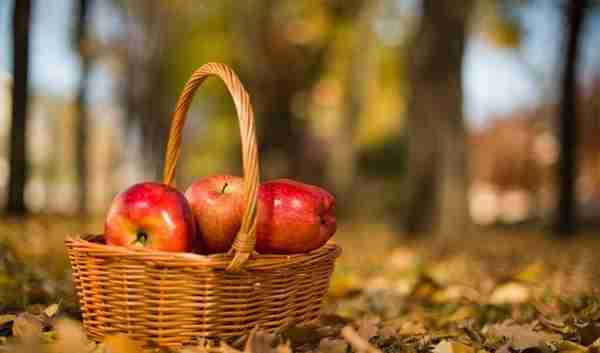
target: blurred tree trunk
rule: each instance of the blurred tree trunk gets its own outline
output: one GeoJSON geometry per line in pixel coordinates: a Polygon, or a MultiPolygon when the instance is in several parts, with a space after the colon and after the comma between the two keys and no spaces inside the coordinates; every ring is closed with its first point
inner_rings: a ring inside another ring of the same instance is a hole
{"type": "Polygon", "coordinates": [[[19,0],[14,2],[13,25],[13,77],[12,100],[12,112],[10,138],[10,167],[8,193],[7,212],[19,215],[25,214],[27,211],[24,199],[24,193],[25,185],[28,174],[26,142],[28,103],[29,65],[29,42],[31,23],[31,12],[32,4],[31,0],[19,0]]]}
{"type": "Polygon", "coordinates": [[[558,167],[558,203],[555,216],[555,233],[562,235],[572,235],[576,229],[576,196],[577,156],[577,88],[576,77],[579,54],[579,41],[586,8],[588,4],[588,0],[573,0],[567,2],[565,14],[568,30],[567,45],[565,53],[563,73],[561,84],[562,88],[558,118],[560,149],[560,157],[558,167]]]}
{"type": "MultiPolygon", "coordinates": [[[[237,6],[238,16],[236,22],[240,26],[236,31],[240,52],[244,54],[238,62],[241,76],[252,95],[253,103],[256,111],[261,158],[264,162],[265,176],[291,177],[315,184],[323,184],[326,177],[327,154],[309,128],[308,119],[299,117],[292,107],[292,103],[299,94],[310,94],[317,80],[321,77],[325,62],[325,58],[332,42],[331,37],[321,41],[297,44],[275,14],[283,8],[282,2],[270,0],[249,1],[245,6],[237,6]]],[[[325,5],[331,21],[337,23],[355,18],[362,7],[363,1],[347,1],[342,3],[325,5]]]]}
{"type": "Polygon", "coordinates": [[[463,1],[460,6],[453,2],[443,2],[432,0],[424,0],[420,28],[413,41],[410,50],[408,74],[411,87],[411,99],[407,124],[409,151],[409,191],[405,224],[409,233],[421,233],[436,230],[438,234],[446,236],[457,236],[467,231],[469,220],[467,202],[468,177],[467,162],[466,132],[463,117],[461,77],[463,56],[468,29],[468,19],[472,6],[472,1],[463,1]]]}
{"type": "Polygon", "coordinates": [[[332,186],[340,205],[352,203],[354,193],[351,191],[356,187],[357,167],[357,150],[355,142],[356,126],[359,118],[365,107],[369,79],[372,79],[374,55],[377,43],[372,30],[372,22],[380,1],[365,1],[356,19],[352,19],[355,30],[353,34],[350,61],[347,73],[345,92],[343,99],[342,115],[337,129],[333,134],[330,150],[331,156],[328,162],[328,184],[332,186]]]}
{"type": "Polygon", "coordinates": [[[123,96],[126,113],[126,127],[137,129],[141,138],[140,154],[144,177],[149,179],[156,178],[160,179],[162,175],[162,167],[170,116],[169,111],[165,104],[165,95],[163,82],[164,68],[163,56],[166,43],[168,27],[164,24],[169,18],[161,11],[162,1],[151,1],[149,2],[132,2],[124,4],[128,19],[127,28],[127,38],[125,59],[126,77],[123,96]]]}
{"type": "Polygon", "coordinates": [[[88,131],[89,127],[88,116],[88,101],[87,97],[89,76],[91,64],[91,57],[88,34],[89,10],[91,4],[91,0],[79,0],[78,3],[74,41],[74,44],[79,53],[81,68],[76,99],[76,117],[75,121],[76,141],[76,166],[78,194],[78,203],[77,205],[79,213],[83,214],[87,213],[88,197],[87,183],[88,179],[87,153],[88,131]]]}
{"type": "Polygon", "coordinates": [[[272,13],[277,1],[252,1],[246,6],[239,7],[238,15],[240,26],[238,30],[238,38],[246,55],[239,62],[241,76],[252,96],[257,118],[257,129],[261,159],[264,163],[265,175],[274,174],[281,176],[298,177],[302,170],[311,167],[303,161],[302,147],[303,141],[303,133],[306,123],[294,116],[291,107],[293,97],[299,90],[308,88],[309,80],[306,73],[299,71],[298,54],[292,53],[294,46],[283,37],[282,31],[274,31],[272,13]],[[306,87],[300,87],[303,82],[306,87]]]}

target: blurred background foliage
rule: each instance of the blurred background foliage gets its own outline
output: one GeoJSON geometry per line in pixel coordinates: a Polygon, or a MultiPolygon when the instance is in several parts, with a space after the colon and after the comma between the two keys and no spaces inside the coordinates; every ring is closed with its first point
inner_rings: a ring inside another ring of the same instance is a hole
{"type": "MultiPolygon", "coordinates": [[[[556,225],[557,232],[572,233],[575,225],[594,224],[600,211],[600,146],[598,141],[600,89],[600,7],[596,1],[478,0],[447,2],[428,0],[226,1],[6,0],[0,3],[0,140],[0,192],[10,214],[102,216],[113,196],[132,183],[159,177],[172,110],[180,90],[195,68],[211,60],[227,63],[237,71],[251,95],[257,119],[263,180],[288,177],[323,186],[336,194],[342,220],[386,224],[410,234],[434,233],[456,237],[473,229],[471,225],[488,226],[521,224],[556,225]],[[17,95],[19,89],[24,78],[28,95],[17,95]]],[[[184,134],[184,147],[177,174],[177,184],[182,190],[194,179],[211,173],[241,173],[238,132],[233,105],[222,83],[210,79],[197,93],[184,134]]]]}

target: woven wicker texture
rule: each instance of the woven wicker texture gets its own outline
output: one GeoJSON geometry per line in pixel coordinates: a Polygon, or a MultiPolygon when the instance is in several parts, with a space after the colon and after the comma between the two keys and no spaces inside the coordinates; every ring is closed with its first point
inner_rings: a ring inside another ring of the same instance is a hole
{"type": "Polygon", "coordinates": [[[167,185],[172,183],[180,150],[181,134],[187,112],[195,91],[208,75],[216,75],[222,79],[234,100],[239,120],[244,171],[246,210],[240,231],[230,253],[205,256],[196,254],[160,252],[141,248],[128,248],[105,245],[102,235],[69,236],[66,241],[74,282],[82,311],[84,326],[90,338],[100,342],[106,335],[127,334],[140,342],[161,346],[179,346],[199,338],[213,338],[228,339],[244,335],[257,325],[264,330],[274,331],[291,324],[304,325],[318,320],[323,298],[327,291],[335,260],[342,250],[332,242],[312,252],[293,255],[262,255],[254,253],[256,221],[256,201],[259,183],[259,169],[252,107],[248,95],[234,72],[223,64],[211,63],[203,66],[194,73],[182,92],[175,110],[167,147],[164,180],[167,185]]]}

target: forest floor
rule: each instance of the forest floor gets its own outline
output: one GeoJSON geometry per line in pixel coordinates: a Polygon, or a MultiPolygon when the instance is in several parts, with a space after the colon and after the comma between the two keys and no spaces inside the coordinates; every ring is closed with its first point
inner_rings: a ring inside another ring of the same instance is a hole
{"type": "MultiPolygon", "coordinates": [[[[600,237],[585,236],[559,241],[534,231],[487,231],[443,241],[426,238],[407,240],[382,225],[343,225],[336,238],[344,250],[337,264],[321,323],[313,327],[290,327],[277,334],[254,332],[246,346],[221,346],[211,348],[208,343],[180,348],[179,352],[266,353],[313,352],[336,353],[422,353],[426,352],[441,353],[599,353],[600,349],[600,259],[600,237]]],[[[3,221],[0,236],[0,352],[103,352],[122,353],[139,352],[141,348],[124,336],[112,336],[99,344],[89,343],[84,337],[70,279],[63,243],[64,236],[78,230],[88,231],[101,229],[98,221],[74,225],[72,220],[36,219],[26,222],[3,221]]]]}

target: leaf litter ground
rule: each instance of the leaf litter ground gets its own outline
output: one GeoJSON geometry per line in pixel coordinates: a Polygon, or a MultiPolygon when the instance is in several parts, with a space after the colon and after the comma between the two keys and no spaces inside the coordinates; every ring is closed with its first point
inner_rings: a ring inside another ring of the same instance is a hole
{"type": "MultiPolygon", "coordinates": [[[[334,275],[321,322],[313,327],[290,326],[276,333],[265,333],[256,328],[247,339],[225,344],[207,341],[165,352],[280,353],[297,352],[358,353],[516,353],[600,353],[600,256],[600,238],[585,236],[559,241],[534,232],[514,231],[481,232],[477,235],[442,241],[426,237],[412,240],[400,237],[381,226],[348,226],[336,237],[345,249],[334,275]]],[[[34,246],[16,246],[16,240],[4,239],[0,245],[0,352],[105,352],[120,353],[141,352],[141,346],[124,336],[110,336],[98,344],[86,340],[72,292],[61,240],[45,245],[38,240],[20,237],[19,242],[33,242],[34,246]]]]}

